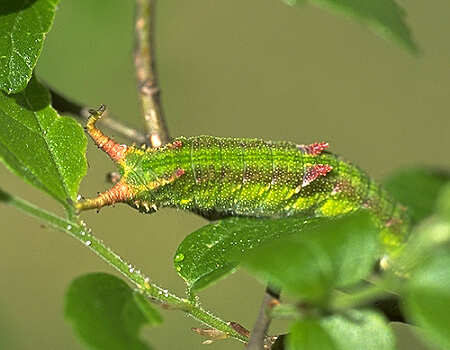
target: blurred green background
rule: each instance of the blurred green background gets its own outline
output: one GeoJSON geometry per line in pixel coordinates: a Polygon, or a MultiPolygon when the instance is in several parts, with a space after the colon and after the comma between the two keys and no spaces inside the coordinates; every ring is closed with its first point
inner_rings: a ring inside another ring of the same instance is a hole
{"type": "MultiPolygon", "coordinates": [[[[450,97],[450,25],[448,19],[450,4],[447,0],[428,2],[417,0],[401,0],[408,13],[407,19],[422,50],[420,58],[412,57],[389,42],[378,37],[365,27],[310,6],[289,7],[276,0],[219,1],[201,0],[179,0],[158,2],[157,51],[160,83],[167,120],[173,136],[207,134],[218,136],[251,137],[307,143],[318,141],[328,141],[333,152],[342,155],[359,165],[375,178],[382,179],[394,171],[420,165],[446,170],[450,170],[450,97]]],[[[74,277],[93,271],[114,271],[83,246],[68,236],[51,230],[37,222],[5,206],[1,206],[0,235],[0,349],[81,349],[62,313],[65,288],[74,277]]],[[[117,1],[62,0],[52,30],[48,36],[37,69],[39,77],[59,91],[90,107],[106,104],[111,112],[137,127],[141,127],[137,104],[132,59],[133,35],[133,2],[117,1]]],[[[166,209],[150,216],[142,215],[123,204],[114,208],[105,208],[97,215],[95,211],[83,213],[83,218],[97,235],[116,251],[160,284],[179,294],[184,293],[184,284],[172,267],[173,253],[184,236],[205,224],[205,220],[189,213],[166,209]]],[[[242,271],[200,293],[203,306],[224,318],[251,327],[257,314],[264,287],[242,271]]],[[[163,326],[146,330],[145,337],[158,349],[200,349],[203,338],[189,330],[198,323],[176,311],[161,311],[166,322],[163,326]]],[[[90,142],[87,155],[90,167],[81,187],[81,193],[88,198],[109,187],[104,174],[114,170],[112,162],[90,142]]],[[[58,204],[12,175],[0,166],[2,187],[50,210],[61,212],[58,204]]],[[[212,344],[209,349],[242,349],[242,345],[231,339],[212,344]]],[[[416,338],[407,334],[402,341],[400,349],[421,349],[416,338]]],[[[272,331],[283,331],[285,324],[276,321],[272,331]]],[[[400,334],[408,330],[403,327],[397,327],[400,334]]]]}

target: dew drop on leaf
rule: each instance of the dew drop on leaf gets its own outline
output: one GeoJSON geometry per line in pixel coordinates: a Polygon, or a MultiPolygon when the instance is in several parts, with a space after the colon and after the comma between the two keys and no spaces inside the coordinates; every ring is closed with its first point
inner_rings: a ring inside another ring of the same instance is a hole
{"type": "Polygon", "coordinates": [[[176,255],[174,260],[177,262],[180,262],[184,260],[184,254],[180,253],[176,255]]]}

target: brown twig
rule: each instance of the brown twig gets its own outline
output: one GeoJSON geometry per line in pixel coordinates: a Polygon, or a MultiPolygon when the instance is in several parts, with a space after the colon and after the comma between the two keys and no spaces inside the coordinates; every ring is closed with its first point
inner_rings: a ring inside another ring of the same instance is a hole
{"type": "Polygon", "coordinates": [[[135,37],[135,48],[134,59],[136,75],[138,86],[138,95],[140,103],[141,113],[144,119],[147,141],[152,147],[159,147],[169,141],[169,135],[163,115],[160,99],[160,90],[157,81],[154,44],[154,29],[155,7],[156,0],[136,0],[135,37]]]}
{"type": "MultiPolygon", "coordinates": [[[[112,131],[117,136],[121,136],[132,142],[133,142],[139,145],[146,143],[147,139],[143,133],[131,127],[126,125],[121,122],[106,110],[102,119],[107,120],[105,127],[112,131]]],[[[88,108],[68,99],[50,88],[49,87],[52,97],[52,106],[61,114],[69,113],[85,122],[90,114],[88,108]]]]}
{"type": "Polygon", "coordinates": [[[246,347],[246,350],[253,350],[270,349],[273,339],[267,336],[267,332],[271,321],[270,312],[273,307],[279,303],[279,298],[280,294],[279,291],[274,289],[269,285],[266,290],[263,300],[261,304],[258,316],[252,330],[250,339],[246,347]]]}

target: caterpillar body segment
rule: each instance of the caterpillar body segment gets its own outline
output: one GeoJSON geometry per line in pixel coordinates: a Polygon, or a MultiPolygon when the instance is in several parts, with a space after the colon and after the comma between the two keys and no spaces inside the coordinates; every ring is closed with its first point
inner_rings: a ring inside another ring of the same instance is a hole
{"type": "Polygon", "coordinates": [[[221,138],[208,136],[180,137],[159,148],[142,149],[118,144],[101,133],[95,124],[104,109],[93,111],[86,128],[96,144],[106,152],[117,164],[121,178],[113,188],[95,198],[77,202],[79,211],[123,202],[148,213],[162,207],[173,207],[200,212],[210,212],[222,215],[235,215],[274,218],[296,215],[313,217],[318,216],[329,217],[343,214],[365,206],[373,212],[379,224],[381,241],[387,253],[393,255],[404,241],[408,228],[408,220],[403,208],[392,199],[387,192],[356,166],[327,151],[328,143],[317,143],[309,145],[299,145],[288,142],[270,142],[258,139],[221,138]]]}

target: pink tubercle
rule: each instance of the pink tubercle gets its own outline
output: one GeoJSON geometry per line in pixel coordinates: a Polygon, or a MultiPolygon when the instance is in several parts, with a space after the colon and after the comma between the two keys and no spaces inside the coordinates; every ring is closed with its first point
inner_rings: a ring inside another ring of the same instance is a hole
{"type": "Polygon", "coordinates": [[[324,176],[330,172],[333,168],[331,165],[325,164],[315,164],[315,165],[307,167],[304,174],[302,183],[301,187],[304,187],[316,179],[321,176],[324,176]]]}
{"type": "Polygon", "coordinates": [[[307,145],[299,145],[298,148],[304,151],[305,154],[314,156],[319,155],[321,154],[323,150],[329,147],[329,143],[325,142],[321,142],[319,143],[315,143],[307,145]]]}

